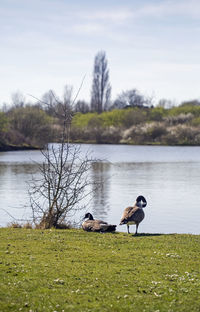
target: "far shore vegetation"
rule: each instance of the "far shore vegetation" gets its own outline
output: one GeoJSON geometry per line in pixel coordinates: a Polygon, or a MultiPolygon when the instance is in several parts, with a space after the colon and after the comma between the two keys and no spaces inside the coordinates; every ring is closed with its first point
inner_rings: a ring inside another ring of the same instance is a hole
{"type": "MultiPolygon", "coordinates": [[[[93,111],[89,111],[83,112],[79,106],[80,102],[76,103],[72,112],[73,117],[71,125],[70,136],[71,142],[80,143],[115,144],[154,145],[200,145],[200,102],[194,101],[192,102],[182,103],[181,105],[168,108],[160,106],[126,106],[122,108],[111,108],[100,113],[93,111]]],[[[49,142],[59,142],[61,136],[62,126],[60,119],[55,117],[48,108],[43,103],[37,102],[36,104],[22,103],[10,107],[0,112],[0,151],[20,149],[26,149],[32,147],[42,147],[49,142]]]]}

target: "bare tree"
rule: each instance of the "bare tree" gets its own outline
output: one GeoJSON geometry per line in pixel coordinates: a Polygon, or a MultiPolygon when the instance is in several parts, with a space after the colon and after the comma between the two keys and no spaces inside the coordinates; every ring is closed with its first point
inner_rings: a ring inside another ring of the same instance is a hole
{"type": "Polygon", "coordinates": [[[110,102],[111,94],[111,87],[109,81],[109,71],[108,69],[106,55],[104,51],[99,51],[95,57],[94,63],[93,78],[92,90],[91,95],[91,110],[100,113],[104,110],[107,110],[109,106],[110,102]]]}
{"type": "Polygon", "coordinates": [[[73,115],[72,114],[72,106],[75,100],[71,100],[72,89],[66,87],[63,101],[61,101],[55,97],[56,105],[54,108],[55,115],[62,121],[62,131],[60,141],[58,145],[48,144],[45,149],[41,151],[44,158],[43,164],[38,164],[39,170],[39,178],[34,177],[31,182],[29,190],[31,206],[32,207],[34,222],[38,224],[43,228],[59,227],[69,217],[69,213],[82,209],[84,207],[81,202],[90,192],[89,184],[91,184],[89,175],[89,171],[93,162],[93,161],[87,154],[83,156],[79,145],[69,144],[70,136],[70,127],[73,115]]]}
{"type": "Polygon", "coordinates": [[[23,94],[19,91],[15,91],[17,92],[12,93],[11,97],[12,101],[12,106],[17,107],[23,107],[25,104],[25,98],[23,94]]]}
{"type": "Polygon", "coordinates": [[[117,109],[132,107],[141,107],[146,106],[144,105],[150,106],[152,102],[152,99],[144,96],[143,95],[139,93],[137,89],[133,89],[125,91],[124,91],[119,95],[118,96],[116,100],[114,101],[113,108],[119,108],[117,109]]]}
{"type": "Polygon", "coordinates": [[[163,99],[160,99],[157,106],[160,107],[162,107],[166,109],[172,108],[173,106],[177,106],[176,105],[175,101],[167,99],[161,98],[163,99]]]}
{"type": "Polygon", "coordinates": [[[54,115],[55,109],[57,103],[55,93],[54,91],[50,89],[50,90],[43,94],[42,99],[42,101],[39,100],[40,103],[41,101],[42,106],[46,112],[50,115],[54,115]],[[48,102],[48,106],[47,104],[48,102]]]}
{"type": "Polygon", "coordinates": [[[84,114],[89,112],[89,105],[84,100],[81,100],[77,101],[77,102],[74,109],[76,113],[77,112],[80,112],[84,114]]]}

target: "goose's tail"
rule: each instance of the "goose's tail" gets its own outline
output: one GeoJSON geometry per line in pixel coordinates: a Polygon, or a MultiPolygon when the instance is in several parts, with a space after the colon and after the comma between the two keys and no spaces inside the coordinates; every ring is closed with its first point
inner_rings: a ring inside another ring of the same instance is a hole
{"type": "Polygon", "coordinates": [[[122,225],[127,224],[127,220],[125,219],[121,219],[120,222],[119,226],[120,225],[122,225]]]}
{"type": "Polygon", "coordinates": [[[104,232],[112,232],[116,231],[116,225],[106,224],[102,224],[101,227],[101,231],[104,232]]]}

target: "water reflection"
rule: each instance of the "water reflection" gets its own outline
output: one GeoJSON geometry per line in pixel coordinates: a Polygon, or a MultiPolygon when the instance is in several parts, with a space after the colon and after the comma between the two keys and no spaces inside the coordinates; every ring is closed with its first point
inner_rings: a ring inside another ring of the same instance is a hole
{"type": "MultiPolygon", "coordinates": [[[[181,147],[151,147],[91,145],[94,152],[94,158],[101,159],[107,159],[108,161],[96,163],[93,166],[91,171],[93,196],[87,210],[93,213],[96,218],[100,218],[114,224],[119,224],[122,212],[128,206],[133,204],[137,196],[143,194],[147,200],[148,204],[145,210],[145,218],[140,226],[139,231],[147,233],[193,233],[200,234],[199,220],[200,218],[200,195],[199,191],[200,185],[200,147],[189,147],[185,148],[181,147]],[[100,182],[99,188],[95,188],[96,182],[100,182]]],[[[42,162],[40,151],[29,152],[23,154],[15,152],[4,153],[0,154],[0,226],[4,226],[10,221],[10,217],[1,209],[5,209],[18,219],[21,219],[31,215],[28,195],[27,190],[28,188],[27,181],[30,180],[32,172],[37,172],[37,167],[32,160],[42,162]],[[26,210],[23,206],[27,206],[26,210]]],[[[122,231],[126,231],[126,227],[118,226],[117,230],[122,231]]],[[[88,149],[88,145],[82,148],[88,149]]]]}
{"type": "Polygon", "coordinates": [[[0,204],[0,208],[1,220],[0,225],[5,226],[9,222],[13,221],[10,215],[16,219],[26,219],[30,218],[30,214],[28,192],[28,185],[27,183],[30,179],[32,173],[36,171],[36,166],[29,164],[23,164],[17,165],[15,164],[11,165],[7,165],[3,164],[5,165],[0,165],[0,197],[1,199],[0,204]]]}
{"type": "Polygon", "coordinates": [[[108,163],[97,162],[92,165],[91,174],[93,184],[92,188],[93,192],[92,199],[92,211],[95,217],[96,218],[105,220],[108,213],[110,209],[109,201],[110,185],[110,164],[108,163]]]}

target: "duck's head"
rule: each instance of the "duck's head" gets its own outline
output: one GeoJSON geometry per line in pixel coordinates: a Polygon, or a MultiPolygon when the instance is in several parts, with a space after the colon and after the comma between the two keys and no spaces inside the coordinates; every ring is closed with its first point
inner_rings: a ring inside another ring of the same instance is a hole
{"type": "Polygon", "coordinates": [[[86,213],[84,217],[84,219],[93,220],[94,220],[92,214],[90,213],[86,213]]]}
{"type": "Polygon", "coordinates": [[[136,205],[141,208],[142,208],[146,207],[147,203],[146,198],[145,200],[144,196],[141,195],[137,197],[136,200],[136,205]]]}

